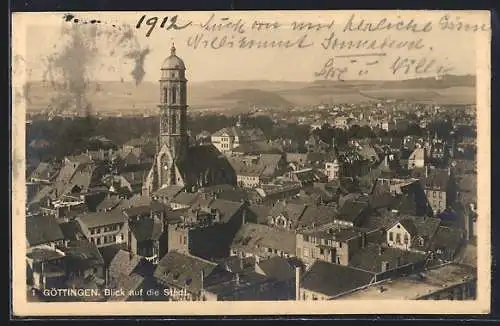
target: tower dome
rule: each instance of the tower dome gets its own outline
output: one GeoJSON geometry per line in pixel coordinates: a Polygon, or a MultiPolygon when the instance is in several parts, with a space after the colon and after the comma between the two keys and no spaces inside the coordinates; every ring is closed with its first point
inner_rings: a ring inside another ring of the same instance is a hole
{"type": "Polygon", "coordinates": [[[171,55],[165,59],[162,65],[162,70],[165,69],[171,69],[184,70],[186,69],[183,60],[176,55],[176,50],[175,45],[172,45],[171,50],[171,55]]]}

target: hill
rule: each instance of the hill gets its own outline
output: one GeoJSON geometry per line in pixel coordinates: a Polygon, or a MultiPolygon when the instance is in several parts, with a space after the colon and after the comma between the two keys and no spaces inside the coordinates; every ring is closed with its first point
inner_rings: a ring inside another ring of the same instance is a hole
{"type": "MultiPolygon", "coordinates": [[[[402,99],[423,103],[452,104],[475,104],[475,76],[446,76],[440,80],[429,78],[398,81],[320,81],[308,82],[255,80],[251,81],[222,81],[196,82],[188,84],[188,103],[191,110],[247,110],[253,106],[281,107],[286,108],[293,106],[308,106],[323,103],[357,103],[375,100],[402,99]]],[[[131,82],[119,82],[106,81],[88,83],[82,95],[86,102],[91,103],[93,109],[100,112],[113,112],[127,114],[142,112],[156,113],[159,95],[159,85],[153,82],[144,82],[138,85],[131,82]]],[[[51,107],[67,108],[68,102],[54,86],[44,82],[31,82],[24,90],[29,102],[27,111],[37,111],[51,107]]]]}

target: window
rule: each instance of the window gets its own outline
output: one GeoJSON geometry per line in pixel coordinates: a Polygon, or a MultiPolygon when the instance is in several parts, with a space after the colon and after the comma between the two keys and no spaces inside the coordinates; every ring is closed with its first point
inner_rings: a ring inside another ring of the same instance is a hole
{"type": "Polygon", "coordinates": [[[401,243],[401,235],[400,233],[396,233],[396,243],[399,244],[401,243]]]}
{"type": "Polygon", "coordinates": [[[177,118],[175,114],[173,115],[172,116],[172,124],[171,129],[172,133],[177,133],[177,122],[176,118],[177,118]]]}
{"type": "Polygon", "coordinates": [[[124,241],[124,234],[121,234],[121,241],[124,241]]]}
{"type": "Polygon", "coordinates": [[[100,234],[101,232],[101,228],[97,228],[96,231],[97,234],[100,234]]]}
{"type": "Polygon", "coordinates": [[[171,93],[172,95],[172,103],[176,103],[177,101],[176,94],[177,96],[176,89],[175,87],[172,87],[171,93]]]}
{"type": "Polygon", "coordinates": [[[394,241],[393,232],[389,232],[389,241],[394,241]]]}
{"type": "Polygon", "coordinates": [[[274,252],[273,251],[273,249],[272,248],[268,248],[267,252],[268,251],[270,253],[274,252]]]}
{"type": "Polygon", "coordinates": [[[166,102],[168,98],[168,89],[166,88],[165,87],[163,91],[164,101],[166,102]]]}
{"type": "Polygon", "coordinates": [[[409,238],[407,233],[405,233],[404,236],[404,244],[406,244],[407,245],[409,241],[409,238]]]}
{"type": "Polygon", "coordinates": [[[308,235],[304,235],[304,241],[309,242],[309,236],[308,235]]]}
{"type": "Polygon", "coordinates": [[[340,247],[338,248],[342,248],[342,242],[339,242],[338,246],[340,247]]]}
{"type": "Polygon", "coordinates": [[[102,238],[98,237],[96,239],[96,244],[99,245],[101,244],[101,239],[102,238]]]}
{"type": "Polygon", "coordinates": [[[320,248],[320,255],[324,255],[324,248],[320,248]]]}
{"type": "Polygon", "coordinates": [[[184,236],[183,239],[183,244],[186,245],[187,243],[187,236],[184,236]]]}
{"type": "Polygon", "coordinates": [[[303,251],[303,257],[309,257],[308,248],[304,248],[303,251]]]}
{"type": "Polygon", "coordinates": [[[94,235],[95,233],[95,229],[91,229],[90,232],[91,235],[94,235]]]}

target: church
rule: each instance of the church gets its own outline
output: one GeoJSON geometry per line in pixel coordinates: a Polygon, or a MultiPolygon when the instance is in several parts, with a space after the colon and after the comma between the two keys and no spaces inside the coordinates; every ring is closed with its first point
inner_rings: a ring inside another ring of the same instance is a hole
{"type": "Polygon", "coordinates": [[[143,195],[150,195],[162,188],[173,185],[181,186],[190,191],[196,191],[198,188],[220,184],[236,185],[236,174],[223,154],[212,144],[202,145],[193,145],[188,134],[187,117],[187,89],[186,68],[182,59],[177,56],[175,47],[173,44],[170,56],[165,59],[161,68],[160,91],[160,122],[159,135],[157,141],[158,146],[153,165],[143,185],[143,195]]]}

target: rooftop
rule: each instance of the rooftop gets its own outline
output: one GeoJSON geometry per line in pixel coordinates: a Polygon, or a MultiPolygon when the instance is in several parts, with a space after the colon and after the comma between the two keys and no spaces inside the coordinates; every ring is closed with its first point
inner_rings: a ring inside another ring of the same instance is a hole
{"type": "Polygon", "coordinates": [[[447,287],[451,287],[455,285],[460,284],[467,280],[471,280],[476,278],[476,270],[469,266],[454,264],[448,264],[417,274],[406,277],[384,281],[346,295],[336,298],[338,300],[375,300],[379,299],[398,300],[414,300],[439,291],[447,287]]]}

